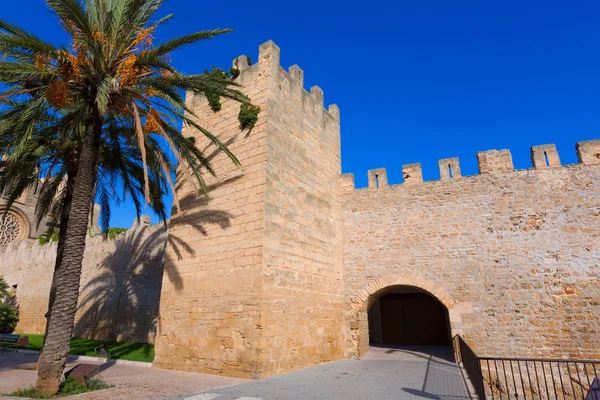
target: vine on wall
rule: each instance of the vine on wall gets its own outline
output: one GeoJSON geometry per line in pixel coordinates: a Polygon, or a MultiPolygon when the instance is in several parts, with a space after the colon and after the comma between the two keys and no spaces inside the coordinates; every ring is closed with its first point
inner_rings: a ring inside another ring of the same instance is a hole
{"type": "Polygon", "coordinates": [[[240,123],[240,127],[242,130],[247,129],[252,129],[255,125],[258,119],[258,114],[260,111],[260,107],[253,105],[249,103],[243,103],[240,107],[240,111],[238,115],[238,119],[240,123]]]}
{"type": "MultiPolygon", "coordinates": [[[[252,129],[258,120],[258,114],[260,111],[260,107],[251,104],[248,98],[248,102],[242,102],[238,116],[241,130],[252,129]]],[[[227,72],[220,68],[213,66],[211,71],[205,70],[203,74],[212,75],[218,78],[235,80],[239,76],[241,72],[238,66],[238,62],[236,59],[235,66],[231,67],[227,72]]],[[[221,102],[221,98],[218,94],[212,93],[206,93],[205,96],[207,99],[211,110],[216,113],[221,110],[222,105],[221,102]]],[[[249,67],[252,63],[251,56],[247,56],[247,61],[249,67]]]]}

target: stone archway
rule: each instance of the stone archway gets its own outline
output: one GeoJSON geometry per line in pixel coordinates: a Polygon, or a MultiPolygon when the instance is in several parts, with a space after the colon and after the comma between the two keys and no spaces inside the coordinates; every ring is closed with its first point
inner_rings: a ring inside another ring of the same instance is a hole
{"type": "Polygon", "coordinates": [[[368,310],[375,301],[385,294],[393,291],[399,287],[413,287],[425,292],[436,299],[447,308],[450,325],[451,335],[462,334],[462,315],[472,313],[472,304],[466,302],[460,303],[454,300],[444,288],[418,276],[407,274],[397,274],[380,278],[373,281],[352,299],[347,315],[347,355],[351,358],[360,358],[369,351],[369,333],[368,310]]]}
{"type": "Polygon", "coordinates": [[[369,346],[449,346],[451,342],[451,331],[448,312],[447,308],[438,300],[427,292],[413,286],[391,286],[385,289],[385,293],[373,297],[378,297],[368,310],[369,346]]]}

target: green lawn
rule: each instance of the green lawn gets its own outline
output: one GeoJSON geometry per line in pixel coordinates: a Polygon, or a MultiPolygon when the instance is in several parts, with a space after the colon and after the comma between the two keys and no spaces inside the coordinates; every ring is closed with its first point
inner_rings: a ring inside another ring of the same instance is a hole
{"type": "MultiPolygon", "coordinates": [[[[96,356],[94,348],[107,342],[111,358],[116,359],[147,362],[152,362],[154,355],[154,345],[150,344],[129,342],[118,342],[110,341],[106,342],[81,338],[73,338],[71,341],[71,354],[91,356],[96,356]]],[[[30,345],[26,347],[19,347],[23,349],[40,351],[42,347],[43,335],[39,334],[20,334],[23,336],[28,336],[30,345]]]]}

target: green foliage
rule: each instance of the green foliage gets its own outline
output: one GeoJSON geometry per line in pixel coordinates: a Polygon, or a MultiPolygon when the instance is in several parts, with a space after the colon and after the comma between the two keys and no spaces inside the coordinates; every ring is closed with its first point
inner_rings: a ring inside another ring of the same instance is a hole
{"type": "MultiPolygon", "coordinates": [[[[230,68],[229,69],[229,74],[231,77],[231,79],[235,80],[240,74],[241,72],[238,65],[238,61],[236,58],[235,62],[235,66],[230,68]]],[[[246,58],[248,66],[251,66],[252,64],[252,60],[250,56],[247,56],[246,58]]]]}
{"type": "Polygon", "coordinates": [[[48,243],[53,242],[54,243],[59,241],[59,229],[55,227],[49,230],[37,238],[40,245],[44,245],[48,243]]]}
{"type": "MultiPolygon", "coordinates": [[[[95,348],[103,343],[107,343],[109,350],[111,359],[119,359],[144,362],[152,362],[154,358],[154,345],[145,343],[121,342],[110,341],[106,342],[81,338],[71,338],[70,353],[77,355],[96,356],[95,348]]],[[[29,346],[21,348],[29,350],[40,351],[42,347],[44,334],[22,334],[28,336],[29,342],[29,346]]]]}
{"type": "Polygon", "coordinates": [[[213,112],[217,112],[221,110],[222,105],[220,100],[220,96],[218,94],[210,93],[206,93],[206,97],[211,108],[213,112]]]}
{"type": "MultiPolygon", "coordinates": [[[[203,74],[209,76],[217,81],[225,81],[230,78],[230,74],[222,69],[212,66],[212,71],[205,70],[203,74]]],[[[217,112],[221,110],[221,97],[219,93],[208,91],[205,95],[213,112],[217,112]]],[[[238,74],[239,76],[239,69],[238,74]]]]}
{"type": "MultiPolygon", "coordinates": [[[[0,19],[0,155],[0,187],[11,185],[6,204],[7,209],[34,183],[41,179],[43,183],[37,207],[38,217],[50,214],[55,227],[61,218],[69,218],[68,229],[61,230],[59,241],[65,244],[64,253],[83,256],[86,242],[68,238],[83,237],[89,220],[88,203],[93,197],[100,205],[101,226],[104,232],[110,227],[110,206],[128,198],[133,202],[138,216],[146,204],[164,221],[168,217],[163,196],[170,188],[173,193],[176,162],[197,195],[208,195],[208,186],[202,176],[217,173],[210,164],[211,158],[181,134],[181,123],[203,136],[238,166],[240,162],[217,137],[199,125],[197,116],[187,106],[183,93],[197,95],[210,93],[239,102],[248,102],[247,98],[233,81],[216,74],[184,74],[171,65],[171,53],[177,49],[232,31],[228,29],[201,31],[159,42],[155,36],[159,26],[172,18],[155,16],[165,0],[46,0],[47,5],[63,26],[71,43],[57,45],[0,19]]],[[[58,317],[48,323],[47,349],[67,347],[69,338],[54,334],[73,318],[78,292],[78,285],[66,285],[59,301],[52,303],[50,312],[58,317]]],[[[68,257],[59,258],[53,281],[55,286],[68,278],[77,283],[82,262],[75,262],[64,269],[68,257]]],[[[64,367],[64,359],[57,363],[55,354],[44,352],[40,360],[40,371],[48,371],[47,379],[59,376],[64,367]]],[[[176,192],[174,205],[181,211],[176,192]]]]}
{"type": "Polygon", "coordinates": [[[56,395],[44,395],[37,392],[34,386],[23,389],[18,389],[12,393],[8,396],[31,398],[36,399],[49,399],[85,393],[114,387],[98,380],[89,380],[85,386],[69,377],[68,377],[61,383],[59,391],[56,395]]]}
{"type": "Polygon", "coordinates": [[[242,103],[238,117],[240,123],[240,127],[242,130],[247,129],[252,129],[256,123],[258,119],[258,114],[260,111],[260,107],[253,105],[249,103],[242,103]]]}
{"type": "Polygon", "coordinates": [[[235,67],[231,67],[230,69],[229,67],[229,74],[230,74],[232,79],[235,80],[240,74],[240,69],[235,67]]]}
{"type": "Polygon", "coordinates": [[[9,304],[3,303],[4,299],[9,295],[9,286],[6,282],[2,276],[0,276],[0,333],[4,334],[13,332],[19,320],[19,313],[17,308],[9,304]]]}
{"type": "Polygon", "coordinates": [[[224,73],[186,75],[171,65],[170,54],[176,50],[231,31],[227,29],[200,31],[159,42],[155,36],[157,28],[172,17],[156,18],[154,14],[161,8],[163,0],[109,0],[95,1],[49,0],[48,5],[60,21],[71,43],[59,47],[30,32],[0,19],[0,154],[6,155],[0,162],[0,188],[12,183],[8,196],[8,208],[32,184],[43,178],[37,209],[37,223],[50,214],[56,227],[71,186],[64,184],[68,177],[77,175],[82,145],[92,112],[101,115],[104,120],[97,170],[95,195],[101,206],[101,227],[108,230],[110,215],[110,205],[128,198],[133,199],[138,215],[144,204],[149,204],[162,219],[166,219],[166,209],[162,197],[169,188],[174,191],[175,164],[187,167],[187,176],[198,195],[207,195],[207,187],[203,179],[203,171],[214,173],[206,155],[183,137],[179,127],[181,121],[204,135],[238,165],[237,159],[218,138],[198,125],[194,113],[186,107],[184,93],[214,94],[216,108],[222,97],[242,102],[247,99],[224,73]],[[162,146],[165,140],[169,148],[162,146]]]}
{"type": "MultiPolygon", "coordinates": [[[[240,111],[238,115],[241,130],[248,129],[252,129],[257,121],[260,110],[260,107],[252,105],[247,99],[241,103],[240,111]]],[[[240,74],[240,70],[238,67],[236,59],[236,65],[227,72],[220,68],[213,66],[211,71],[205,70],[204,75],[213,77],[217,80],[235,80],[240,74]]],[[[221,101],[221,96],[217,93],[208,91],[204,94],[208,101],[210,107],[213,112],[217,112],[221,110],[222,106],[221,101]]],[[[247,59],[248,65],[251,65],[252,59],[248,55],[247,59]]]]}
{"type": "Polygon", "coordinates": [[[129,229],[125,228],[109,228],[106,232],[106,237],[109,239],[113,240],[119,235],[127,231],[129,229]]]}
{"type": "Polygon", "coordinates": [[[5,297],[9,295],[9,286],[6,282],[5,280],[1,275],[0,278],[0,301],[2,301],[5,297]]]}
{"type": "Polygon", "coordinates": [[[16,327],[19,320],[19,313],[17,308],[12,306],[8,304],[0,303],[0,334],[12,333],[16,327]]]}

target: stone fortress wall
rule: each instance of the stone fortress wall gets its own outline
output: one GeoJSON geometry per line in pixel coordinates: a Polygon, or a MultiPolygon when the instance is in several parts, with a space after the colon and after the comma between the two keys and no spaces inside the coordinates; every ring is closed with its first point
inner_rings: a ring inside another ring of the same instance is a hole
{"type": "MultiPolygon", "coordinates": [[[[352,174],[341,175],[339,109],[334,105],[324,108],[323,92],[317,87],[304,91],[302,70],[294,65],[286,72],[279,64],[279,48],[271,41],[260,46],[258,62],[250,67],[243,56],[236,59],[241,72],[236,82],[261,110],[254,129],[241,132],[237,118],[239,104],[225,99],[219,112],[213,113],[204,98],[188,96],[187,101],[205,127],[227,143],[242,164],[239,168],[202,136],[184,126],[183,135],[194,135],[219,176],[207,176],[211,199],[196,197],[184,171],[179,170],[176,186],[183,212],[174,208],[168,234],[158,227],[139,226],[111,243],[90,237],[84,263],[81,304],[76,333],[94,337],[153,341],[156,331],[156,367],[258,378],[345,357],[360,357],[369,349],[367,310],[382,295],[401,288],[425,290],[448,308],[452,334],[462,334],[480,355],[538,356],[576,358],[599,358],[600,288],[600,140],[578,143],[579,164],[562,166],[554,145],[532,147],[533,170],[514,170],[509,150],[478,153],[480,175],[462,177],[458,158],[439,161],[441,180],[423,182],[420,164],[403,166],[404,184],[388,185],[385,169],[369,170],[369,188],[355,189],[352,174]]],[[[55,251],[51,246],[30,248],[25,243],[0,253],[0,271],[16,289],[23,316],[18,328],[22,332],[42,332],[55,251]]]]}
{"type": "Polygon", "coordinates": [[[461,177],[458,159],[446,159],[439,162],[441,180],[423,182],[420,164],[403,166],[404,184],[388,185],[385,169],[369,170],[369,188],[355,189],[353,174],[346,174],[341,177],[347,351],[350,356],[360,356],[368,350],[367,308],[380,296],[400,285],[411,286],[426,290],[448,307],[452,334],[462,334],[480,355],[530,357],[600,358],[600,300],[600,140],[577,143],[579,164],[562,166],[554,144],[531,148],[533,169],[514,170],[510,151],[504,150],[477,153],[480,175],[461,177]]]}
{"type": "MultiPolygon", "coordinates": [[[[144,342],[154,343],[163,271],[167,231],[164,224],[149,226],[149,218],[144,216],[139,224],[134,224],[131,229],[112,240],[105,240],[100,236],[88,237],[83,264],[80,292],[74,335],[96,339],[144,342]]],[[[56,242],[41,246],[35,241],[14,242],[0,250],[0,273],[16,294],[16,302],[19,308],[20,318],[16,333],[43,334],[45,330],[48,299],[56,255],[56,242]]]]}
{"type": "Polygon", "coordinates": [[[195,135],[200,149],[206,149],[218,177],[208,177],[211,202],[200,201],[192,196],[190,182],[184,182],[182,170],[177,182],[183,213],[172,216],[167,256],[173,261],[164,268],[179,280],[164,279],[161,301],[160,333],[157,339],[155,365],[166,368],[200,371],[256,378],[292,370],[343,357],[343,301],[340,204],[337,188],[340,172],[339,112],[335,105],[324,110],[323,92],[316,86],[308,93],[303,87],[303,71],[295,65],[285,71],[279,64],[280,50],[272,41],[260,46],[258,62],[249,67],[243,55],[235,60],[241,72],[236,81],[261,110],[257,124],[249,131],[240,131],[238,119],[239,103],[225,100],[220,111],[214,114],[203,97],[188,97],[188,104],[205,127],[227,144],[243,165],[239,169],[221,152],[215,152],[204,136],[184,127],[184,135],[195,135]]]}

